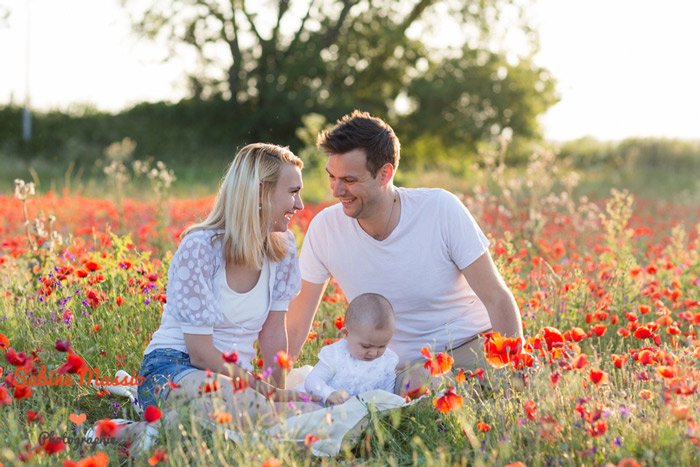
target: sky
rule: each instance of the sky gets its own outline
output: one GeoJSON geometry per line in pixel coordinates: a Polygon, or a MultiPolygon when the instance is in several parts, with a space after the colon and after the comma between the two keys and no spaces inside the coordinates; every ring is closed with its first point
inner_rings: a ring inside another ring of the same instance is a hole
{"type": "MultiPolygon", "coordinates": [[[[540,51],[535,58],[538,64],[549,69],[557,81],[561,100],[540,118],[547,140],[564,141],[589,136],[602,140],[619,140],[629,137],[660,137],[700,139],[700,61],[697,57],[700,44],[700,2],[693,0],[536,0],[534,8],[528,12],[540,35],[540,51]]],[[[129,19],[113,0],[2,0],[11,9],[11,17],[0,28],[0,105],[10,103],[23,104],[27,88],[34,109],[71,109],[87,104],[106,111],[118,111],[142,101],[177,100],[186,94],[183,72],[196,66],[190,57],[178,57],[164,64],[165,52],[155,44],[137,38],[130,29],[129,19]]]]}

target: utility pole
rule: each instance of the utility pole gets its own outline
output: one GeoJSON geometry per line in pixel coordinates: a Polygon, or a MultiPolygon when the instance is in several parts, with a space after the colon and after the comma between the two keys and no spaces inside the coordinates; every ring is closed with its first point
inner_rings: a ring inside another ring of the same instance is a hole
{"type": "Polygon", "coordinates": [[[22,140],[27,141],[31,140],[32,127],[32,123],[30,107],[30,59],[30,28],[31,24],[30,20],[31,16],[31,0],[26,0],[27,10],[27,26],[26,49],[26,71],[25,94],[25,101],[22,118],[22,140]]]}

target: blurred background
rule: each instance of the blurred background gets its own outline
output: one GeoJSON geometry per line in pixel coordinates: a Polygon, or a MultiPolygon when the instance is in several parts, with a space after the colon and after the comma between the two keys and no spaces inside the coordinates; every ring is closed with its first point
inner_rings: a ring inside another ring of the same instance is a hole
{"type": "Polygon", "coordinates": [[[645,197],[696,199],[700,190],[700,63],[695,56],[700,39],[700,3],[686,1],[580,0],[167,0],[0,0],[0,193],[10,192],[13,178],[33,179],[40,191],[67,190],[98,196],[105,178],[135,175],[138,171],[157,169],[177,177],[171,185],[175,197],[210,195],[238,147],[256,140],[288,145],[305,160],[306,197],[313,201],[328,199],[323,158],[314,147],[316,133],[353,109],[363,109],[390,122],[402,142],[402,156],[396,184],[469,190],[475,169],[498,165],[516,177],[540,151],[550,151],[562,177],[575,171],[580,177],[578,193],[604,197],[611,186],[629,189],[645,197]]]}

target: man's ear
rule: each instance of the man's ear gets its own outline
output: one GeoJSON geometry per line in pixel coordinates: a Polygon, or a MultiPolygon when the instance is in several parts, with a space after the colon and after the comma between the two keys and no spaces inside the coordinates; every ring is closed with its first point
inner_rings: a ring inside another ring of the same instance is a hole
{"type": "Polygon", "coordinates": [[[390,182],[394,176],[395,170],[392,164],[386,163],[379,171],[381,186],[384,186],[390,182]]]}

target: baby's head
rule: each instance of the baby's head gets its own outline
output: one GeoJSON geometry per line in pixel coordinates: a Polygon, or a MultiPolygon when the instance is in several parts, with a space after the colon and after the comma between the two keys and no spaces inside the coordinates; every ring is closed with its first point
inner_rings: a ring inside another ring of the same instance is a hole
{"type": "Polygon", "coordinates": [[[358,359],[368,361],[373,360],[383,355],[394,333],[394,311],[388,300],[379,294],[369,293],[357,296],[348,306],[345,316],[345,324],[341,331],[348,344],[349,350],[352,356],[358,359]]]}

